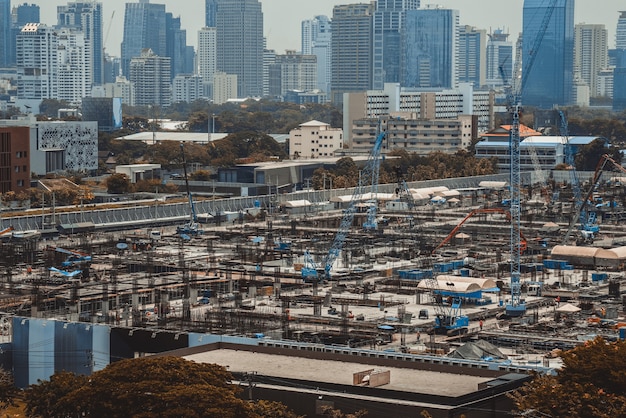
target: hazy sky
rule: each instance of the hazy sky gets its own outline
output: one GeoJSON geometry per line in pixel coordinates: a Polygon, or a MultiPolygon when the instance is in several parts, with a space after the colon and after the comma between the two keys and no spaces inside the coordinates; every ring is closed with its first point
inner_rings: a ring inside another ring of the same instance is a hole
{"type": "MultiPolygon", "coordinates": [[[[286,49],[300,50],[300,24],[302,20],[309,19],[317,15],[326,15],[331,18],[333,6],[339,4],[359,3],[358,1],[342,0],[261,0],[264,14],[264,32],[268,40],[267,47],[281,53],[286,49]]],[[[523,0],[440,0],[432,2],[422,0],[422,6],[429,4],[438,4],[442,6],[459,10],[461,24],[475,26],[482,29],[505,27],[512,35],[511,40],[515,41],[522,25],[522,12],[523,0]]],[[[576,4],[575,23],[600,23],[605,24],[609,34],[609,47],[613,47],[615,40],[615,30],[620,10],[626,10],[626,2],[622,0],[577,0],[576,4]]],[[[187,30],[187,42],[191,45],[197,45],[197,32],[204,24],[204,0],[151,0],[151,3],[165,4],[167,11],[181,17],[183,28],[187,30]]],[[[120,46],[123,36],[123,23],[125,4],[129,0],[100,0],[103,4],[103,23],[105,35],[110,24],[111,28],[106,43],[107,52],[116,56],[120,56],[120,46]]],[[[38,4],[41,8],[42,22],[51,25],[56,24],[56,5],[68,3],[60,0],[13,0],[13,6],[25,2],[38,4]]]]}

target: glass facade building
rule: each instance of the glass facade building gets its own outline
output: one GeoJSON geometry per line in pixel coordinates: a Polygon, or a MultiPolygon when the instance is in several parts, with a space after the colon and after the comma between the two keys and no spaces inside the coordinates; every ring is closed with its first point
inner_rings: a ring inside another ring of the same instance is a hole
{"type": "Polygon", "coordinates": [[[459,11],[450,9],[434,9],[407,10],[406,15],[405,29],[402,44],[403,53],[402,58],[402,87],[430,88],[456,88],[458,84],[457,66],[459,17],[459,11]]]}
{"type": "Polygon", "coordinates": [[[523,28],[522,79],[524,80],[522,88],[522,104],[544,108],[551,108],[555,105],[567,105],[572,104],[574,39],[574,0],[557,0],[555,6],[551,10],[550,3],[543,0],[525,0],[523,11],[523,28]],[[545,17],[551,13],[544,32],[545,17]]]}
{"type": "Polygon", "coordinates": [[[130,62],[132,58],[140,56],[143,48],[150,48],[154,54],[164,57],[167,52],[166,18],[165,5],[142,2],[140,3],[126,3],[124,22],[124,37],[121,47],[122,69],[124,75],[128,76],[130,73],[130,62]]]}
{"type": "Polygon", "coordinates": [[[0,67],[8,67],[11,63],[12,55],[12,43],[11,20],[11,9],[10,0],[0,0],[0,67]]]}

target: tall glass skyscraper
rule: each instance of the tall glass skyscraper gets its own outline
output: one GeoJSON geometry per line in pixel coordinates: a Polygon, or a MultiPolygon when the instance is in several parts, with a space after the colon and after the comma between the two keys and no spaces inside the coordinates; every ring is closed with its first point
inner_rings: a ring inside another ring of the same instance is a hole
{"type": "Polygon", "coordinates": [[[402,46],[403,53],[402,60],[402,80],[401,84],[405,87],[434,88],[455,88],[458,84],[458,76],[456,64],[458,49],[459,14],[458,10],[433,8],[407,11],[402,46]]]}
{"type": "Polygon", "coordinates": [[[244,97],[261,96],[263,92],[263,52],[264,48],[263,27],[263,16],[261,4],[258,0],[217,0],[217,13],[216,17],[217,37],[217,70],[229,74],[237,75],[238,97],[244,97]]]}
{"type": "Polygon", "coordinates": [[[616,30],[616,49],[626,49],[626,11],[620,11],[620,15],[618,19],[616,30]]]}
{"type": "Polygon", "coordinates": [[[376,0],[376,9],[373,14],[373,39],[372,43],[373,53],[372,87],[375,89],[383,89],[385,83],[400,83],[401,32],[404,27],[404,18],[406,10],[417,10],[420,6],[420,0],[376,0]]]}
{"type": "Polygon", "coordinates": [[[317,88],[328,93],[330,88],[332,55],[331,52],[332,28],[330,19],[327,16],[319,15],[312,19],[302,21],[301,26],[301,51],[303,55],[315,55],[317,58],[317,88]]]}
{"type": "Polygon", "coordinates": [[[218,0],[205,0],[205,27],[216,27],[216,23],[217,7],[218,0]]]}
{"type": "Polygon", "coordinates": [[[166,57],[167,51],[166,18],[165,5],[159,4],[151,4],[146,0],[142,0],[138,3],[126,3],[124,22],[124,35],[121,47],[122,69],[124,75],[128,76],[130,61],[133,57],[139,57],[143,49],[150,48],[154,54],[162,57],[166,57]]]}
{"type": "Polygon", "coordinates": [[[543,0],[525,0],[523,11],[523,36],[522,77],[525,81],[522,87],[522,104],[544,108],[551,108],[555,105],[568,105],[572,103],[573,84],[574,26],[574,0],[557,0],[554,9],[550,9],[550,3],[543,0]],[[544,17],[552,13],[544,30],[544,17]],[[535,48],[542,33],[544,33],[538,48],[535,48]]]}
{"type": "Polygon", "coordinates": [[[487,38],[485,29],[478,29],[474,27],[465,25],[459,27],[459,43],[457,61],[457,70],[459,82],[466,83],[470,83],[477,88],[484,86],[486,82],[486,40],[487,38]]]}
{"type": "Polygon", "coordinates": [[[12,54],[12,47],[11,18],[11,9],[10,0],[0,0],[0,67],[6,67],[12,64],[11,62],[12,54]]]}
{"type": "Polygon", "coordinates": [[[102,3],[90,2],[71,2],[64,6],[58,6],[57,11],[58,25],[62,27],[73,27],[79,29],[84,33],[85,41],[89,46],[91,50],[91,55],[90,60],[93,73],[91,78],[94,85],[99,85],[103,84],[103,62],[104,58],[103,54],[102,9],[102,3]]]}
{"type": "Polygon", "coordinates": [[[513,65],[515,58],[512,44],[508,39],[509,34],[505,33],[502,29],[496,29],[488,35],[489,39],[487,44],[486,59],[487,60],[486,71],[487,85],[492,87],[501,86],[505,83],[511,83],[513,75],[513,65]],[[501,67],[504,74],[504,81],[500,72],[501,67]]]}

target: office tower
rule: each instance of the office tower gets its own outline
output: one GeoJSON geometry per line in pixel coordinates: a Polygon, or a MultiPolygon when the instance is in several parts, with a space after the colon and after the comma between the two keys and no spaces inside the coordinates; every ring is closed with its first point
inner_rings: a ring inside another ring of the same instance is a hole
{"type": "Polygon", "coordinates": [[[497,29],[488,35],[489,39],[487,43],[486,60],[487,60],[486,71],[486,84],[492,87],[501,86],[505,83],[510,83],[512,79],[514,58],[515,59],[512,42],[508,41],[509,34],[504,33],[502,29],[497,29]],[[504,80],[502,79],[501,68],[503,72],[504,80]]]}
{"type": "Polygon", "coordinates": [[[274,65],[276,61],[276,54],[275,50],[264,49],[263,56],[263,96],[265,97],[270,96],[270,84],[274,85],[276,83],[271,80],[277,77],[274,65]]]}
{"type": "Polygon", "coordinates": [[[202,78],[203,82],[203,93],[205,97],[212,97],[212,89],[213,76],[216,71],[216,59],[217,53],[216,49],[217,37],[217,32],[215,27],[204,27],[198,33],[197,72],[202,78]]]}
{"type": "Polygon", "coordinates": [[[92,78],[92,59],[93,55],[86,34],[82,31],[73,27],[57,28],[58,41],[57,60],[57,71],[56,75],[57,83],[57,95],[56,99],[64,100],[70,103],[77,104],[81,102],[83,97],[91,96],[92,78]]]}
{"type": "Polygon", "coordinates": [[[157,55],[161,57],[167,56],[166,13],[164,4],[151,4],[146,0],[140,0],[140,3],[126,3],[124,22],[124,32],[123,41],[121,47],[122,69],[124,75],[129,75],[130,65],[131,59],[140,55],[143,49],[149,48],[157,55]]]}
{"type": "Polygon", "coordinates": [[[58,27],[71,27],[79,29],[84,32],[86,46],[90,51],[90,68],[93,73],[91,77],[93,84],[98,85],[103,84],[103,65],[104,59],[102,21],[102,2],[70,2],[65,6],[57,6],[58,27]]]}
{"type": "Polygon", "coordinates": [[[11,22],[12,18],[10,0],[0,0],[0,67],[6,67],[11,65],[12,51],[11,22]]]}
{"type": "Polygon", "coordinates": [[[435,88],[439,89],[456,88],[458,84],[458,77],[456,64],[458,49],[459,11],[450,9],[429,8],[429,9],[412,10],[406,12],[403,42],[402,71],[403,77],[401,82],[403,87],[435,88]]]}
{"type": "Polygon", "coordinates": [[[555,105],[569,105],[572,100],[573,75],[574,27],[574,0],[556,0],[556,4],[551,9],[551,3],[540,0],[525,0],[523,10],[523,25],[522,72],[522,76],[525,81],[522,90],[522,104],[529,106],[536,106],[542,108],[551,108],[555,105]],[[548,21],[544,22],[546,14],[552,12],[548,21]],[[533,64],[528,68],[529,63],[533,64]]]}
{"type": "Polygon", "coordinates": [[[327,92],[330,91],[332,59],[331,43],[332,35],[332,25],[330,19],[326,16],[319,15],[313,19],[302,21],[302,55],[315,55],[317,58],[317,89],[327,92]]]}
{"type": "Polygon", "coordinates": [[[616,49],[626,49],[626,11],[621,11],[618,19],[616,31],[616,49]]]}
{"type": "Polygon", "coordinates": [[[24,3],[14,8],[14,22],[13,22],[16,26],[21,27],[28,23],[40,23],[40,7],[35,4],[30,4],[24,3]]]}
{"type": "Polygon", "coordinates": [[[134,84],[134,97],[136,106],[153,106],[168,107],[171,103],[172,97],[170,67],[170,57],[161,57],[153,53],[151,49],[147,48],[141,51],[140,56],[132,58],[129,64],[130,70],[130,74],[129,81],[134,84]]]}
{"type": "Polygon", "coordinates": [[[270,79],[269,94],[272,96],[284,96],[290,90],[310,91],[315,89],[317,84],[317,61],[315,55],[307,55],[297,54],[296,51],[286,51],[286,55],[275,55],[275,62],[270,68],[270,79]]]}
{"type": "Polygon", "coordinates": [[[192,72],[192,69],[186,69],[186,56],[187,52],[186,37],[186,30],[182,29],[180,17],[174,18],[172,13],[166,13],[166,51],[165,56],[171,57],[171,72],[172,80],[176,75],[180,74],[192,72]]]}
{"type": "Polygon", "coordinates": [[[420,6],[420,0],[376,0],[376,9],[373,14],[373,39],[372,43],[373,53],[372,87],[375,89],[382,89],[385,83],[396,83],[400,82],[401,74],[400,67],[401,45],[401,33],[404,28],[404,18],[406,10],[417,10],[420,6]]]}
{"type": "Polygon", "coordinates": [[[205,27],[216,27],[216,23],[217,7],[218,0],[205,0],[205,27]]]}
{"type": "Polygon", "coordinates": [[[58,34],[56,30],[41,24],[27,24],[22,29],[17,37],[16,49],[18,84],[17,98],[25,100],[32,99],[36,100],[50,98],[56,98],[58,93],[56,80],[57,68],[58,34]]]}
{"type": "Polygon", "coordinates": [[[576,24],[574,32],[575,36],[574,61],[574,68],[575,76],[589,85],[591,98],[600,95],[597,86],[598,80],[597,78],[601,70],[608,68],[608,33],[604,25],[598,24],[576,24]]]}
{"type": "Polygon", "coordinates": [[[487,50],[486,45],[487,36],[485,30],[476,29],[475,27],[465,25],[459,27],[459,44],[457,60],[457,70],[459,82],[466,83],[472,83],[474,87],[478,88],[486,85],[486,54],[487,50]]]}
{"type": "Polygon", "coordinates": [[[216,20],[217,34],[217,70],[229,74],[237,75],[238,97],[246,97],[261,96],[263,85],[263,51],[264,47],[263,28],[263,16],[261,4],[258,0],[218,0],[216,20]]]}
{"type": "Polygon", "coordinates": [[[333,8],[332,31],[331,51],[332,55],[331,96],[332,102],[339,105],[343,102],[343,94],[349,92],[365,91],[371,88],[372,60],[372,17],[374,10],[373,4],[356,4],[338,5],[333,8]]]}

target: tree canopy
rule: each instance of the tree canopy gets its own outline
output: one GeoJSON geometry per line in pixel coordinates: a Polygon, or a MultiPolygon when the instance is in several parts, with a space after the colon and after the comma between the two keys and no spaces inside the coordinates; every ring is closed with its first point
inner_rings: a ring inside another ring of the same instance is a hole
{"type": "Polygon", "coordinates": [[[88,377],[65,372],[56,373],[50,380],[30,386],[25,395],[29,416],[51,417],[72,416],[105,417],[109,418],[188,417],[260,418],[270,416],[281,418],[298,418],[295,414],[279,403],[265,401],[251,404],[239,397],[242,390],[239,386],[230,383],[233,377],[224,367],[214,364],[198,363],[175,357],[146,357],[115,362],[88,377]]]}
{"type": "Polygon", "coordinates": [[[563,366],[556,376],[539,375],[511,395],[521,416],[588,417],[611,417],[626,416],[626,342],[609,343],[600,337],[574,349],[560,354],[563,361],[563,366]]]}

